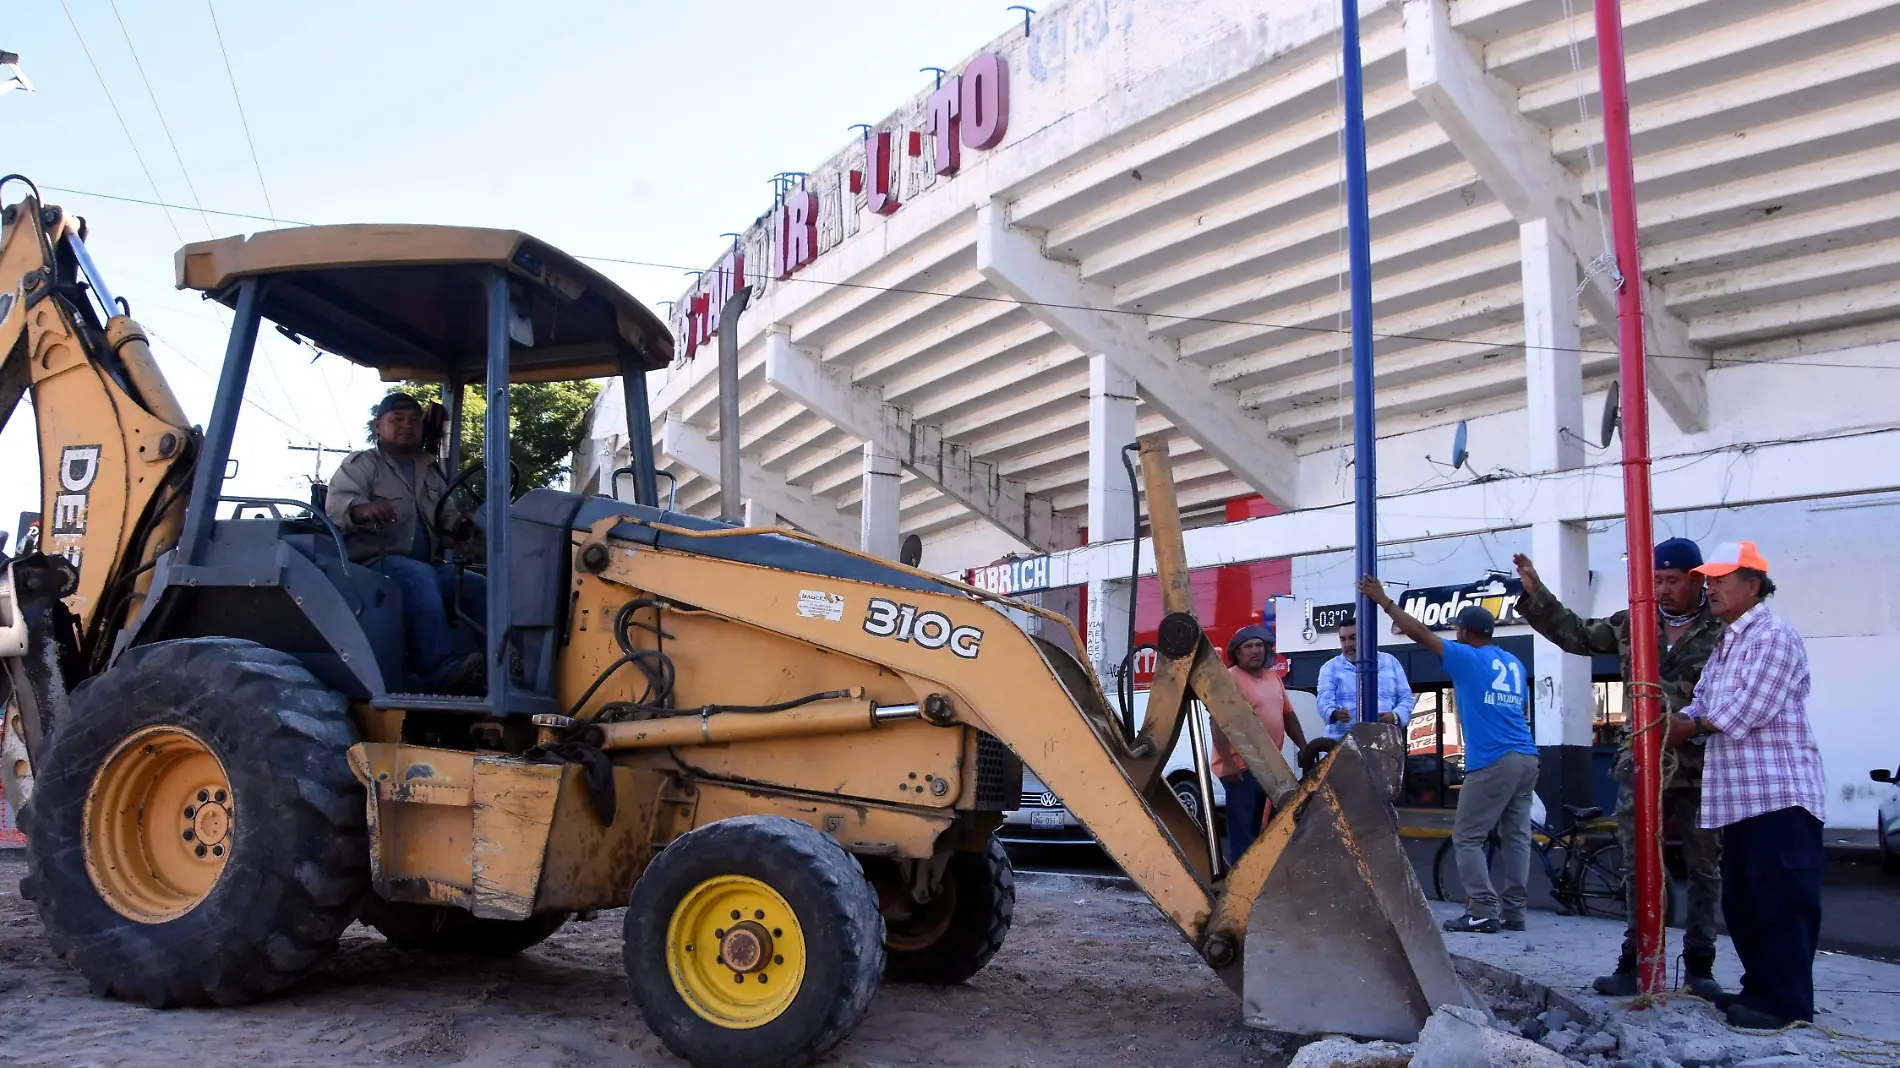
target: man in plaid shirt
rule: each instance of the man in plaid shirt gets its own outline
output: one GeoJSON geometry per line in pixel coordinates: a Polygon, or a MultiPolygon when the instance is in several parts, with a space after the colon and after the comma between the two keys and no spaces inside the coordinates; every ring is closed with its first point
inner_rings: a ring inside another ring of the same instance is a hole
{"type": "Polygon", "coordinates": [[[1767,564],[1751,541],[1720,545],[1697,572],[1708,577],[1710,607],[1728,626],[1705,667],[1693,701],[1670,719],[1669,740],[1674,744],[1700,739],[1706,748],[1699,826],[1723,831],[1723,911],[1744,972],[1741,991],[1724,1005],[1730,1022],[1738,1027],[1773,1028],[1813,1017],[1812,966],[1819,929],[1826,786],[1822,763],[1806,711],[1810,682],[1805,647],[1799,635],[1763,603],[1776,591],[1767,564]]]}

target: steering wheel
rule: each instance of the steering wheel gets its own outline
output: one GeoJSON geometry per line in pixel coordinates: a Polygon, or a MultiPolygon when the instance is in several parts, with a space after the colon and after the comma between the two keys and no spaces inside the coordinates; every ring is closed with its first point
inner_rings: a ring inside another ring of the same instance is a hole
{"type": "MultiPolygon", "coordinates": [[[[486,500],[486,486],[474,480],[476,474],[486,472],[485,464],[471,464],[457,475],[446,487],[434,511],[433,520],[433,529],[439,532],[444,529],[444,508],[459,491],[471,502],[472,507],[468,509],[468,516],[480,528],[485,530],[483,522],[486,500]]],[[[509,464],[510,471],[509,492],[511,501],[517,498],[517,490],[521,480],[521,473],[517,464],[510,459],[509,464]]]]}

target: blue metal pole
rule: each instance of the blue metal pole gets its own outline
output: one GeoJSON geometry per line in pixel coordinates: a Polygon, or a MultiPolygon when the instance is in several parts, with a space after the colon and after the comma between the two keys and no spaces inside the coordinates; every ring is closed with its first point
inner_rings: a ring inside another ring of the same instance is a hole
{"type": "MultiPolygon", "coordinates": [[[[1371,275],[1366,141],[1363,108],[1363,78],[1357,0],[1342,0],[1344,139],[1345,144],[1353,357],[1356,569],[1359,575],[1376,577],[1378,553],[1376,510],[1376,443],[1374,413],[1371,275]]],[[[1358,630],[1356,669],[1359,720],[1366,722],[1378,720],[1378,638],[1373,605],[1365,595],[1358,594],[1355,607],[1358,630]]]]}
{"type": "Polygon", "coordinates": [[[487,649],[487,701],[491,715],[506,714],[509,687],[508,638],[511,618],[510,589],[507,570],[511,480],[509,428],[510,336],[510,308],[509,277],[505,270],[493,269],[489,281],[488,296],[486,376],[482,387],[488,392],[484,432],[484,456],[486,481],[487,649]]]}
{"type": "Polygon", "coordinates": [[[255,277],[240,281],[233,322],[209,420],[200,447],[176,562],[188,566],[201,564],[204,560],[234,438],[235,430],[252,360],[261,317],[259,294],[265,282],[255,277]]]}

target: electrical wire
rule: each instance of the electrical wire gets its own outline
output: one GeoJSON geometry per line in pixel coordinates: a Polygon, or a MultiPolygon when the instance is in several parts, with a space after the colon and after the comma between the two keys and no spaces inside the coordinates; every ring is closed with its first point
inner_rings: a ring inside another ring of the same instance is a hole
{"type": "MultiPolygon", "coordinates": [[[[1170,322],[1249,327],[1312,334],[1341,334],[1341,327],[1186,314],[1021,299],[1005,295],[949,292],[928,289],[820,279],[798,274],[784,282],[928,297],[1008,304],[1020,307],[1137,317],[1170,322]]],[[[1373,332],[1369,335],[1377,340],[1470,346],[1474,350],[1506,352],[1544,352],[1617,357],[1617,349],[1536,344],[1525,341],[1508,342],[1404,332],[1373,332]]],[[[1724,359],[1649,351],[1648,359],[1688,360],[1714,369],[1766,365],[1896,372],[1900,367],[1813,360],[1798,358],[1724,359]]],[[[572,254],[576,260],[681,272],[698,272],[702,269],[661,262],[587,254],[572,254]]],[[[193,210],[187,206],[50,185],[42,188],[71,194],[180,210],[193,210]]],[[[312,226],[320,224],[208,209],[209,214],[299,226],[312,226]]],[[[765,273],[744,275],[758,285],[770,280],[765,273]]]]}
{"type": "Polygon", "coordinates": [[[213,0],[206,0],[207,8],[238,112],[241,124],[267,210],[273,224],[277,224],[276,212],[272,203],[243,105],[229,57],[217,18],[213,0]]]}
{"type": "Polygon", "coordinates": [[[67,0],[61,0],[62,7],[115,117],[138,163],[152,190],[155,200],[163,209],[168,224],[181,244],[185,241],[169,210],[171,206],[162,204],[163,196],[132,134],[78,25],[67,0]]]}
{"type": "Polygon", "coordinates": [[[128,28],[115,0],[108,0],[136,68],[140,76],[169,145],[208,235],[216,238],[209,219],[157,97],[153,86],[130,36],[128,28]]]}
{"type": "MultiPolygon", "coordinates": [[[[174,205],[158,200],[152,200],[51,185],[44,185],[40,187],[46,190],[165,209],[194,210],[188,206],[174,205]]],[[[302,226],[312,226],[317,224],[286,219],[276,219],[266,216],[208,208],[197,208],[201,212],[211,215],[302,226]]]]}
{"type": "MultiPolygon", "coordinates": [[[[181,348],[153,330],[148,325],[143,328],[150,339],[158,342],[185,361],[190,366],[202,373],[215,383],[219,380],[220,375],[201,364],[181,348]]],[[[249,396],[247,390],[243,402],[262,414],[302,437],[308,442],[314,443],[321,440],[303,428],[282,417],[258,400],[249,396]]]]}

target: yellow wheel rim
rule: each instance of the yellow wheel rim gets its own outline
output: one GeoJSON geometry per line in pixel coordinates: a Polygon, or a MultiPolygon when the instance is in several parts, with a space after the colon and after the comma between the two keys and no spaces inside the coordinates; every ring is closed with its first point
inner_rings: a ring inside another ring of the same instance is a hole
{"type": "Polygon", "coordinates": [[[714,1024],[734,1030],[761,1027],[782,1015],[800,990],[806,964],[805,940],[798,919],[784,897],[763,881],[744,875],[723,875],[701,882],[685,895],[674,910],[668,926],[666,948],[668,970],[677,991],[697,1015],[714,1024]]]}
{"type": "Polygon", "coordinates": [[[235,839],[235,801],[224,766],[204,742],[191,732],[175,727],[153,725],[126,737],[95,773],[84,804],[84,860],[90,878],[104,901],[119,914],[140,923],[157,924],[185,915],[209,894],[228,862],[235,839]]]}

